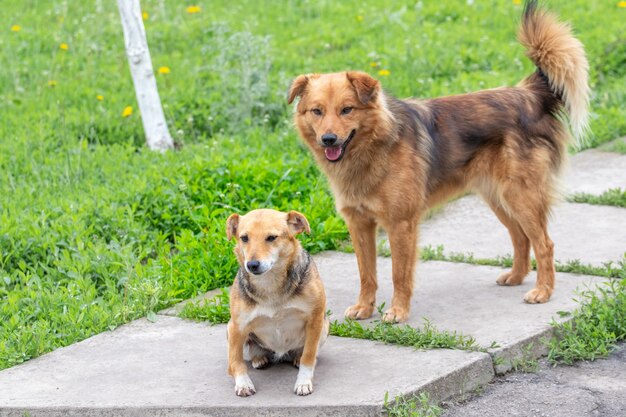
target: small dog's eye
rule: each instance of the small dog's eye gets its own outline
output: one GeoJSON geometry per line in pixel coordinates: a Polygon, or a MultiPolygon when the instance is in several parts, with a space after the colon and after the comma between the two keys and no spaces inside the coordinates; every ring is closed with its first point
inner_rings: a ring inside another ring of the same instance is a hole
{"type": "Polygon", "coordinates": [[[317,116],[321,116],[322,115],[322,111],[318,108],[315,108],[311,110],[312,113],[317,116]]]}
{"type": "Polygon", "coordinates": [[[267,243],[268,242],[273,242],[277,237],[278,236],[272,235],[271,235],[266,238],[267,243]]]}
{"type": "Polygon", "coordinates": [[[249,239],[247,235],[242,235],[240,238],[240,239],[243,243],[247,243],[249,239]]]}
{"type": "Polygon", "coordinates": [[[342,116],[343,115],[346,115],[352,112],[353,108],[354,107],[344,107],[341,111],[342,116]]]}

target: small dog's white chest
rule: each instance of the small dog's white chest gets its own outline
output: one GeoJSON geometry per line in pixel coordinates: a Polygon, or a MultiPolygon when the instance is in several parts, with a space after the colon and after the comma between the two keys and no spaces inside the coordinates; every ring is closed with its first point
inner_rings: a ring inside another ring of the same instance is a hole
{"type": "Polygon", "coordinates": [[[264,347],[275,352],[277,356],[282,356],[291,350],[303,348],[305,340],[305,320],[306,316],[304,312],[298,309],[292,308],[288,308],[275,311],[268,309],[259,309],[255,317],[250,321],[250,331],[254,333],[264,347]]]}

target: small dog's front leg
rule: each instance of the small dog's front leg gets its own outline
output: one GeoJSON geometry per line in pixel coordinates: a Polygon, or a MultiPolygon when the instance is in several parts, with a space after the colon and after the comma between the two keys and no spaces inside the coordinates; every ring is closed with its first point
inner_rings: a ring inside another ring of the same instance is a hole
{"type": "Polygon", "coordinates": [[[312,381],[314,373],[319,345],[320,340],[324,327],[325,314],[323,308],[317,310],[313,313],[311,318],[307,323],[305,329],[305,343],[299,365],[299,370],[294,390],[297,395],[305,396],[313,393],[313,385],[312,381]]]}
{"type": "Polygon", "coordinates": [[[238,327],[232,319],[231,320],[228,325],[228,373],[235,378],[235,394],[242,397],[250,396],[256,393],[255,387],[247,373],[247,366],[243,357],[243,344],[245,343],[246,337],[239,331],[238,327]]]}

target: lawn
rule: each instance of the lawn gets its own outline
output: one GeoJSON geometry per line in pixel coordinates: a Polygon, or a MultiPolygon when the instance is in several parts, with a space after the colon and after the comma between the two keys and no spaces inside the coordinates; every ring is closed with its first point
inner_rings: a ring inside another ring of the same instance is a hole
{"type": "MultiPolygon", "coordinates": [[[[289,81],[299,73],[355,69],[367,71],[380,79],[387,90],[398,96],[430,97],[516,83],[533,69],[514,37],[522,6],[511,1],[378,2],[374,1],[199,1],[199,9],[175,0],[144,0],[145,23],[160,92],[170,129],[181,149],[163,154],[146,150],[115,2],[99,0],[81,2],[28,0],[4,4],[0,11],[0,118],[0,369],[9,367],[213,288],[231,283],[237,265],[224,235],[224,220],[233,211],[243,212],[258,207],[300,210],[308,216],[314,232],[303,242],[311,252],[335,248],[349,236],[336,212],[326,182],[295,135],[285,97],[289,81]]],[[[623,30],[626,10],[612,1],[550,0],[550,8],[572,23],[586,47],[590,59],[593,94],[592,136],[587,146],[596,146],[626,132],[626,37],[623,30]]]]}

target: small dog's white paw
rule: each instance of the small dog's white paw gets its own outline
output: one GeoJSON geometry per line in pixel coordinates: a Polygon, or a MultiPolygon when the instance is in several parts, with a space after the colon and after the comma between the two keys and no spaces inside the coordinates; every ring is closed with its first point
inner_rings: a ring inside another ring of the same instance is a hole
{"type": "Polygon", "coordinates": [[[247,374],[236,376],[235,381],[235,391],[237,396],[243,397],[247,397],[252,395],[256,393],[255,387],[251,380],[247,374]]]}
{"type": "Polygon", "coordinates": [[[299,383],[297,382],[294,388],[294,391],[297,395],[304,396],[311,394],[313,391],[313,386],[312,381],[308,380],[310,381],[303,383],[299,383]]]}
{"type": "Polygon", "coordinates": [[[313,391],[313,386],[312,382],[313,374],[313,369],[306,366],[300,365],[297,380],[294,389],[294,393],[301,396],[310,395],[313,391]]]}

